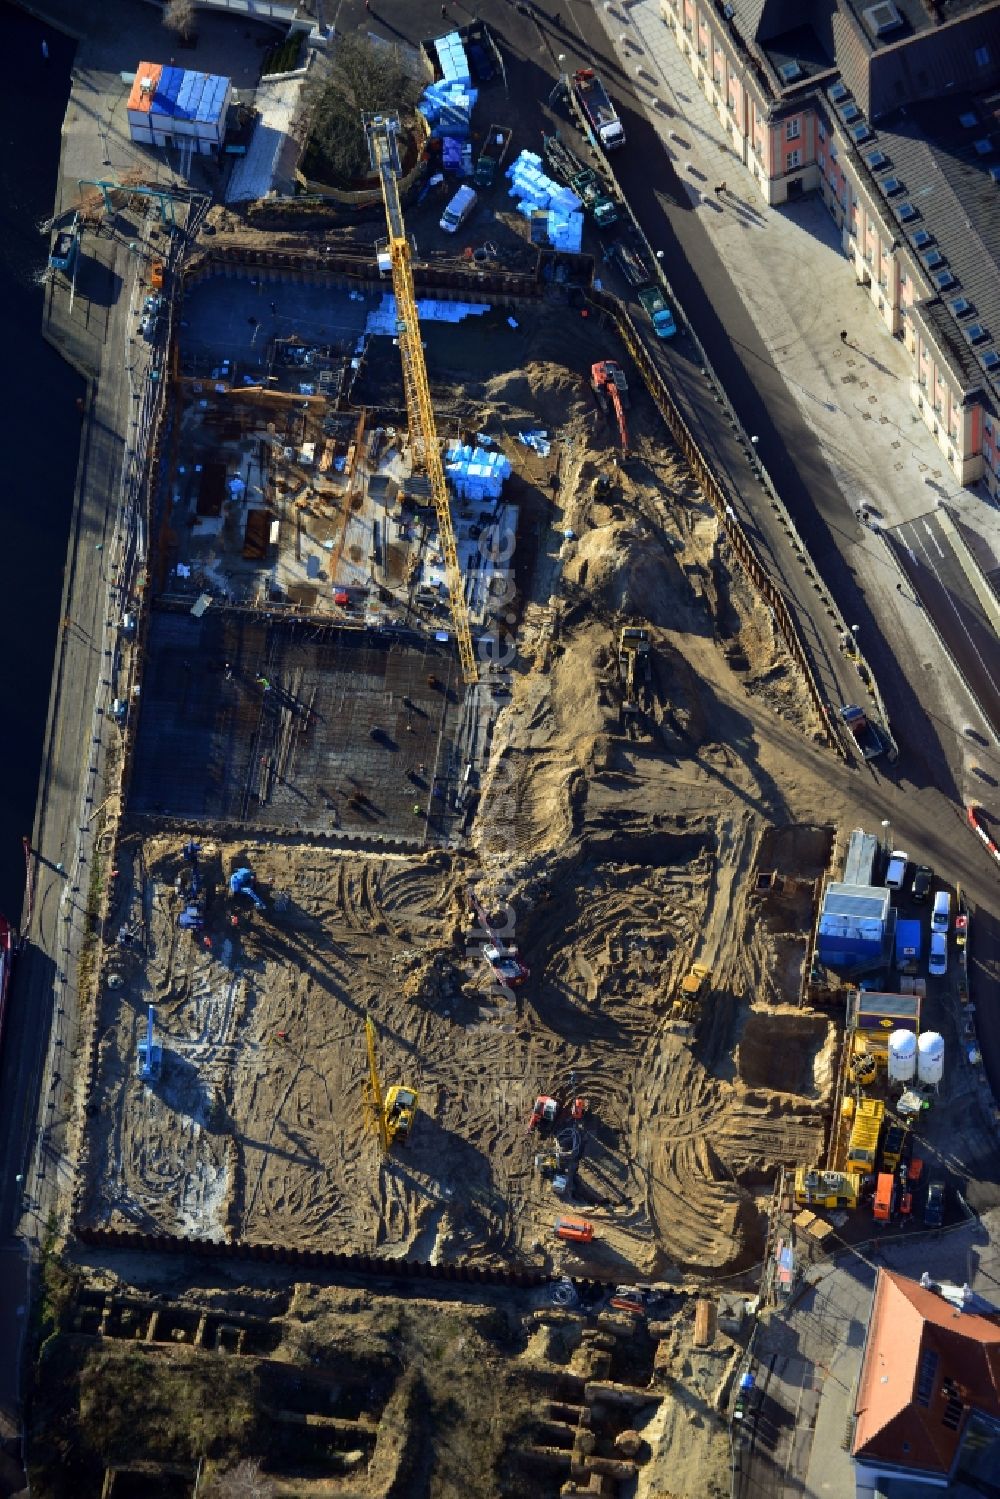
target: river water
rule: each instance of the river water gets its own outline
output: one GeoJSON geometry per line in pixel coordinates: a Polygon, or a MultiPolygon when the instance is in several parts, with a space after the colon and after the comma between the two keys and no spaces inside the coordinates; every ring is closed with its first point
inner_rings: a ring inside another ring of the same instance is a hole
{"type": "Polygon", "coordinates": [[[0,0],[0,35],[3,39],[4,81],[0,94],[0,297],[3,369],[0,373],[0,515],[2,519],[0,601],[0,910],[16,923],[20,916],[24,883],[23,836],[32,832],[43,740],[60,614],[60,604],[81,429],[76,403],[84,384],[41,337],[43,294],[39,279],[46,266],[49,241],[37,228],[53,212],[60,144],[75,44],[0,0]],[[42,56],[42,38],[48,43],[49,60],[42,56]]]}

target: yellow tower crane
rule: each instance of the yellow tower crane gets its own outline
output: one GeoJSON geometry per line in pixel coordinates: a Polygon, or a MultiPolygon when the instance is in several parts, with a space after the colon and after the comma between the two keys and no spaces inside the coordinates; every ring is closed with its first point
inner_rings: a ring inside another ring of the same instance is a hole
{"type": "Polygon", "coordinates": [[[368,1101],[384,1154],[388,1153],[393,1142],[408,1143],[418,1103],[418,1093],[407,1086],[393,1085],[383,1094],[376,1056],[376,1033],[374,1023],[369,1015],[365,1018],[365,1028],[369,1074],[368,1101]]]}
{"type": "Polygon", "coordinates": [[[397,335],[401,358],[411,453],[415,464],[423,468],[430,482],[445,563],[451,610],[464,680],[471,685],[478,679],[462,573],[460,569],[448,495],[430,395],[413,284],[410,244],[406,233],[397,180],[401,172],[398,148],[399,117],[394,114],[367,114],[363,117],[372,164],[379,175],[387,220],[392,281],[397,311],[397,335]]]}

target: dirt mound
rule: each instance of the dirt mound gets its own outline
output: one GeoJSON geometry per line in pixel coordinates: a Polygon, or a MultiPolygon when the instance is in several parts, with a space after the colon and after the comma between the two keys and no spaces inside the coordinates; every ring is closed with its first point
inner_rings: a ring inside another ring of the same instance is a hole
{"type": "Polygon", "coordinates": [[[511,413],[530,413],[531,426],[549,426],[563,428],[574,419],[587,414],[592,408],[592,401],[586,386],[574,372],[562,366],[544,362],[530,362],[521,370],[507,371],[485,382],[485,395],[493,408],[504,408],[511,413]]]}
{"type": "Polygon", "coordinates": [[[585,589],[596,605],[622,616],[638,616],[653,624],[667,625],[686,615],[692,597],[690,587],[672,552],[650,528],[634,522],[615,521],[583,533],[566,562],[564,574],[567,583],[585,589]]]}

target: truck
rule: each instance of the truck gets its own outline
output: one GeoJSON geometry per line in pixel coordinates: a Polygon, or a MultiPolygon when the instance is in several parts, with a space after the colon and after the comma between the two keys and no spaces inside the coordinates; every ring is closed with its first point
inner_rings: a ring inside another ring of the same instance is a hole
{"type": "Polygon", "coordinates": [[[861,1098],[855,1108],[847,1152],[846,1171],[865,1175],[874,1173],[877,1161],[879,1143],[883,1124],[885,1109],[882,1100],[861,1098]]]}
{"type": "Polygon", "coordinates": [[[618,209],[614,201],[604,190],[595,172],[587,167],[570,177],[569,185],[581,200],[600,230],[609,227],[618,221],[618,209]]]}
{"type": "Polygon", "coordinates": [[[896,967],[901,972],[915,972],[920,961],[922,944],[921,925],[919,919],[899,919],[896,926],[895,947],[896,967]]]}
{"type": "Polygon", "coordinates": [[[896,1182],[894,1174],[889,1170],[879,1174],[877,1178],[873,1209],[874,1221],[887,1223],[891,1220],[896,1203],[896,1182]]]}
{"type": "Polygon", "coordinates": [[[614,150],[624,145],[626,140],[625,132],[617,113],[602,83],[592,68],[577,70],[572,76],[573,94],[587,124],[605,151],[614,150]]]}
{"type": "Polygon", "coordinates": [[[864,710],[859,705],[845,704],[839,709],[842,720],[853,736],[865,760],[869,761],[881,755],[885,751],[885,746],[878,731],[868,718],[864,710]]]}
{"type": "Polygon", "coordinates": [[[659,338],[673,337],[678,329],[672,312],[660,289],[651,283],[637,291],[638,299],[652,322],[654,331],[659,338]]]}
{"type": "Polygon", "coordinates": [[[882,1147],[882,1171],[891,1173],[895,1172],[909,1144],[907,1126],[893,1122],[888,1127],[885,1134],[882,1147]]]}
{"type": "Polygon", "coordinates": [[[474,182],[477,188],[486,189],[492,187],[498,170],[505,158],[510,145],[512,134],[511,128],[490,124],[474,168],[474,182]]]}
{"type": "Polygon", "coordinates": [[[590,168],[586,168],[556,133],[543,135],[543,156],[550,174],[574,190],[599,229],[608,227],[618,221],[618,206],[604,189],[596,173],[590,168]]]}

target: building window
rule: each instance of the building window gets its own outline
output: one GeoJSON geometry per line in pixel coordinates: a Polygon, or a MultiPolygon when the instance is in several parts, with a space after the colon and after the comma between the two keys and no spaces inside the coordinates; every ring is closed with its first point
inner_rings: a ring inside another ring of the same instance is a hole
{"type": "Polygon", "coordinates": [[[801,164],[801,151],[797,149],[788,153],[786,160],[786,170],[792,170],[798,168],[801,164]]]}
{"type": "Polygon", "coordinates": [[[837,149],[835,143],[831,142],[830,149],[830,160],[835,162],[838,158],[837,149]]]}
{"type": "Polygon", "coordinates": [[[823,122],[819,121],[817,126],[818,132],[818,137],[820,141],[826,141],[826,128],[823,122]]]}
{"type": "Polygon", "coordinates": [[[974,53],[974,59],[978,67],[985,67],[989,65],[990,61],[990,52],[988,47],[983,46],[976,49],[974,53]]]}
{"type": "Polygon", "coordinates": [[[801,122],[799,118],[786,120],[785,131],[785,137],[787,141],[799,139],[801,134],[801,122]]]}

